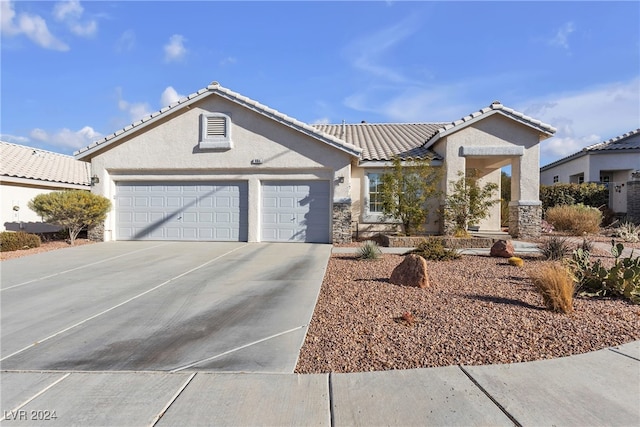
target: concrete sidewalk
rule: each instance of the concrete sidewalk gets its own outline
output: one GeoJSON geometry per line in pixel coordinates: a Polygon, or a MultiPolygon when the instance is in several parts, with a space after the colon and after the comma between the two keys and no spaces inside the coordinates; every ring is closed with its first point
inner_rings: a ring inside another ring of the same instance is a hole
{"type": "Polygon", "coordinates": [[[328,426],[492,425],[633,426],[640,424],[640,340],[617,347],[565,358],[507,365],[463,366],[365,373],[308,375],[189,372],[43,372],[5,371],[0,373],[2,388],[2,425],[11,426],[33,425],[49,419],[57,425],[134,426],[260,425],[279,426],[323,425],[328,426]]]}

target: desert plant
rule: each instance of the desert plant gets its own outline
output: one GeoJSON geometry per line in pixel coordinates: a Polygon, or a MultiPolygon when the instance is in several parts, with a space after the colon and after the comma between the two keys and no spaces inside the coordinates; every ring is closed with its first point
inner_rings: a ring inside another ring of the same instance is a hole
{"type": "Polygon", "coordinates": [[[41,216],[45,222],[61,226],[68,229],[71,246],[75,243],[75,239],[83,228],[96,225],[104,221],[107,213],[111,207],[110,200],[104,197],[87,191],[79,190],[69,190],[40,194],[33,199],[29,203],[28,207],[41,216]]]}
{"type": "Polygon", "coordinates": [[[381,254],[381,250],[376,242],[371,240],[368,240],[363,242],[362,246],[358,249],[359,259],[364,260],[374,260],[379,258],[381,254]]]}
{"type": "Polygon", "coordinates": [[[580,243],[576,249],[582,249],[582,250],[590,253],[593,252],[594,247],[594,243],[591,241],[585,238],[584,237],[581,243],[580,243]]]}
{"type": "Polygon", "coordinates": [[[614,235],[624,241],[629,243],[633,243],[640,242],[640,225],[636,225],[631,222],[624,222],[615,230],[614,235]]]}
{"type": "Polygon", "coordinates": [[[402,159],[395,157],[392,162],[392,168],[381,176],[380,196],[383,216],[397,220],[402,224],[404,233],[408,236],[422,229],[429,215],[427,203],[429,200],[439,196],[440,192],[439,187],[443,168],[431,166],[430,159],[402,159]]]}
{"type": "Polygon", "coordinates": [[[474,224],[487,217],[492,206],[500,202],[500,199],[494,199],[494,194],[498,188],[497,184],[489,182],[482,186],[478,183],[478,172],[475,170],[470,170],[466,175],[462,172],[458,173],[460,179],[450,182],[451,188],[450,194],[446,196],[443,213],[445,220],[452,223],[454,227],[453,232],[457,237],[464,237],[468,236],[467,230],[469,225],[474,224]]]}
{"type": "Polygon", "coordinates": [[[509,265],[515,266],[517,267],[521,267],[524,265],[524,261],[521,258],[517,257],[513,256],[515,257],[509,257],[507,261],[509,265]]]}
{"type": "Polygon", "coordinates": [[[0,233],[0,252],[6,252],[39,247],[41,245],[41,241],[40,237],[34,234],[30,234],[25,232],[11,232],[5,231],[0,233]]]}
{"type": "Polygon", "coordinates": [[[573,312],[573,298],[575,290],[575,284],[574,279],[569,271],[563,265],[556,263],[545,263],[539,268],[535,270],[531,273],[530,277],[537,291],[541,294],[545,307],[553,311],[565,313],[569,313],[573,312]]]}
{"type": "Polygon", "coordinates": [[[589,252],[579,248],[574,253],[570,265],[578,283],[577,292],[583,296],[609,296],[625,298],[636,304],[640,304],[640,257],[634,257],[632,252],[629,257],[622,257],[624,247],[622,243],[615,244],[612,240],[611,252],[615,259],[613,267],[607,269],[600,260],[592,261],[589,252]]]}
{"type": "Polygon", "coordinates": [[[543,256],[546,260],[559,261],[567,257],[571,254],[571,250],[568,239],[554,236],[550,236],[545,242],[540,245],[540,250],[543,256]]]}
{"type": "Polygon", "coordinates": [[[551,233],[555,230],[554,229],[553,225],[544,220],[545,219],[541,220],[541,232],[544,233],[551,233]]]}
{"type": "Polygon", "coordinates": [[[596,233],[600,230],[600,226],[602,219],[602,214],[599,209],[579,204],[575,205],[566,205],[556,206],[547,210],[546,215],[546,220],[553,225],[556,230],[569,232],[575,235],[581,235],[589,233],[596,233]]]}
{"type": "Polygon", "coordinates": [[[460,254],[454,249],[445,247],[441,239],[431,237],[419,243],[416,248],[409,252],[407,252],[419,255],[428,260],[439,261],[456,259],[460,257],[460,254]]]}

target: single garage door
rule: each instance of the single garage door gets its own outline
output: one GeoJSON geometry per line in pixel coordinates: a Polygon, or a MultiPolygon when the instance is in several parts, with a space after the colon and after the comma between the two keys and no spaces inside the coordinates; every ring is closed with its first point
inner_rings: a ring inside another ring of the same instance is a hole
{"type": "Polygon", "coordinates": [[[138,182],[118,182],[116,188],[116,240],[174,240],[197,241],[247,241],[247,182],[166,182],[162,183],[138,182]]]}
{"type": "Polygon", "coordinates": [[[329,181],[272,181],[263,183],[262,188],[261,240],[275,242],[303,242],[330,243],[330,210],[331,212],[329,185],[329,181]]]}

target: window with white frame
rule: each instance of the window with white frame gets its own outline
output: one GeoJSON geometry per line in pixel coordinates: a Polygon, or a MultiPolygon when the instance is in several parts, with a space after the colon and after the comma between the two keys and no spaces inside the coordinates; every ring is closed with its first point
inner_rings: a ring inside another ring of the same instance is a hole
{"type": "Polygon", "coordinates": [[[559,181],[559,176],[555,175],[557,176],[553,176],[553,183],[558,183],[559,181]]]}
{"type": "Polygon", "coordinates": [[[371,214],[382,214],[382,200],[381,196],[382,182],[382,173],[369,173],[368,176],[369,185],[368,186],[368,212],[371,214]]]}
{"type": "Polygon", "coordinates": [[[199,148],[207,150],[228,150],[234,147],[231,138],[231,121],[229,115],[221,113],[205,113],[201,115],[199,148]]]}

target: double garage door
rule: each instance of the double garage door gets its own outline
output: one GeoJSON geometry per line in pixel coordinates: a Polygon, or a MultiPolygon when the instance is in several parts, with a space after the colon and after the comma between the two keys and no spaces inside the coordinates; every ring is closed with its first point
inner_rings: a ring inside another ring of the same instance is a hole
{"type": "MultiPolygon", "coordinates": [[[[223,181],[206,183],[194,182],[118,182],[116,189],[116,231],[118,240],[234,241],[247,241],[249,228],[248,211],[248,186],[246,181],[223,181]]],[[[329,181],[272,181],[262,183],[260,214],[259,234],[262,241],[314,242],[330,242],[329,181]]]]}

